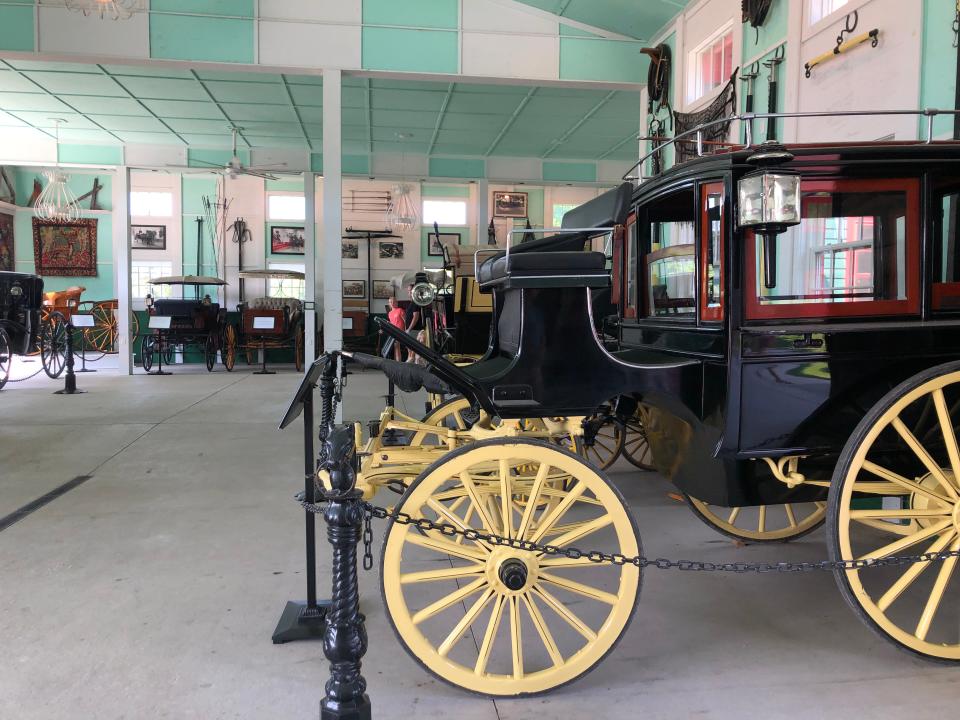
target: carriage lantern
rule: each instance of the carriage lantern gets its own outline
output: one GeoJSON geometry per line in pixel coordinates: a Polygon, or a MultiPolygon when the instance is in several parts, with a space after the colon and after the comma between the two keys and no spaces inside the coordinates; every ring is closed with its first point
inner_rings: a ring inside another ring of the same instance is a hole
{"type": "Polygon", "coordinates": [[[781,166],[794,158],[782,145],[765,143],[759,151],[747,158],[747,162],[758,166],[758,169],[744,176],[738,183],[738,226],[752,230],[763,238],[764,283],[767,288],[776,287],[776,236],[792,226],[797,226],[801,222],[800,179],[798,174],[784,171],[781,166]]]}
{"type": "Polygon", "coordinates": [[[430,305],[434,300],[436,296],[436,291],[433,285],[428,281],[426,273],[421,273],[417,272],[415,283],[411,289],[411,299],[417,306],[424,307],[430,305]]]}

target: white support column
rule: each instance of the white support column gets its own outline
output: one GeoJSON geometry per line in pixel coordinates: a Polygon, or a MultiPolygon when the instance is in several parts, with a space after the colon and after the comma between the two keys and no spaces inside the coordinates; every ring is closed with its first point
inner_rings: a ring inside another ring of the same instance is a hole
{"type": "Polygon", "coordinates": [[[488,213],[489,191],[489,184],[487,179],[482,179],[477,181],[476,186],[476,218],[477,228],[475,245],[485,245],[487,242],[487,232],[489,220],[488,213]]]}
{"type": "Polygon", "coordinates": [[[316,259],[317,255],[316,246],[316,217],[315,176],[313,172],[304,172],[303,177],[305,205],[304,237],[305,243],[305,298],[308,308],[305,312],[304,320],[305,324],[305,364],[309,365],[317,357],[314,332],[316,313],[315,305],[317,296],[316,270],[317,266],[316,259]]]}
{"type": "Polygon", "coordinates": [[[341,96],[342,74],[340,69],[323,71],[323,112],[322,121],[323,143],[323,241],[322,245],[323,265],[323,323],[324,351],[342,350],[342,277],[340,257],[341,253],[342,213],[341,121],[341,96]]]}
{"type": "Polygon", "coordinates": [[[130,170],[126,165],[117,168],[113,181],[112,188],[113,218],[112,231],[114,286],[115,296],[118,300],[117,319],[117,354],[119,371],[123,374],[132,375],[133,369],[132,347],[130,332],[132,306],[131,287],[131,262],[129,200],[130,170]]]}

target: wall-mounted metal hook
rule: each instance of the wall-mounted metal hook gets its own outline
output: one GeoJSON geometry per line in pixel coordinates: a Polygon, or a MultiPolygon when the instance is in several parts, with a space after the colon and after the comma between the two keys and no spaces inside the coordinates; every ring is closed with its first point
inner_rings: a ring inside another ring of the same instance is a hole
{"type": "Polygon", "coordinates": [[[842,54],[869,40],[872,47],[877,47],[879,40],[879,30],[876,28],[855,37],[849,37],[845,41],[844,36],[853,32],[858,24],[858,11],[854,11],[846,16],[845,26],[837,37],[837,44],[832,51],[824,53],[804,64],[806,78],[811,78],[811,69],[837,55],[842,54]]]}
{"type": "Polygon", "coordinates": [[[843,43],[845,34],[849,35],[857,28],[859,19],[858,10],[854,10],[845,17],[845,27],[840,32],[836,39],[836,46],[834,50],[835,55],[840,53],[839,49],[843,43]],[[853,20],[851,25],[851,15],[853,20]]]}
{"type": "Polygon", "coordinates": [[[957,1],[955,12],[955,17],[952,26],[954,36],[953,43],[953,47],[957,49],[960,44],[960,0],[957,1]]]}

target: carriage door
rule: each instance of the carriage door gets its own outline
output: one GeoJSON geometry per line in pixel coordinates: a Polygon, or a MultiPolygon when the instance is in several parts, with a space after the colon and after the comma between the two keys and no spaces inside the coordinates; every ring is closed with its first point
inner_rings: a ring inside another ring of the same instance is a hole
{"type": "Polygon", "coordinates": [[[700,209],[701,215],[700,238],[700,298],[699,303],[701,321],[715,322],[723,321],[725,300],[724,295],[723,268],[724,247],[723,234],[723,182],[700,185],[700,209]]]}
{"type": "Polygon", "coordinates": [[[638,286],[639,280],[638,265],[639,249],[636,213],[631,213],[627,219],[626,223],[622,230],[620,243],[621,253],[618,263],[622,280],[617,297],[621,299],[621,314],[623,318],[638,318],[639,294],[638,286]]]}

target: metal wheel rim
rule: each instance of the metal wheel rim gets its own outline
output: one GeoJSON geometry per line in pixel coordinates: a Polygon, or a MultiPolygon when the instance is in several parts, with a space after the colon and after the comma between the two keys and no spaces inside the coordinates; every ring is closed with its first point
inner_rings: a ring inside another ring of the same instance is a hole
{"type": "MultiPolygon", "coordinates": [[[[437,534],[391,523],[385,537],[381,570],[383,594],[391,623],[405,649],[433,674],[454,685],[489,696],[519,696],[545,692],[577,679],[598,664],[619,640],[631,619],[640,591],[640,570],[633,565],[588,567],[589,561],[560,558],[537,559],[534,554],[500,548],[484,549],[479,542],[448,540],[437,534]],[[451,581],[447,573],[457,574],[453,592],[416,611],[408,604],[407,586],[451,581]],[[434,558],[465,557],[438,571],[435,561],[425,573],[405,573],[404,550],[426,548],[434,558]],[[516,555],[529,565],[528,586],[512,592],[498,580],[497,568],[516,555]],[[611,573],[605,588],[570,573],[583,570],[611,573]],[[610,608],[588,622],[582,616],[587,602],[610,608]],[[564,641],[579,638],[571,647],[557,643],[558,628],[565,629],[564,641]],[[444,621],[424,632],[421,628],[451,610],[444,621]],[[501,630],[507,632],[509,652],[505,652],[501,630]],[[467,562],[469,571],[459,579],[464,566],[453,564],[467,562]],[[531,659],[545,660],[545,667],[537,667],[531,659]],[[464,663],[451,656],[466,652],[464,663]]],[[[641,552],[637,530],[621,496],[596,468],[569,452],[543,442],[514,439],[482,442],[463,447],[430,466],[408,489],[398,507],[414,516],[442,516],[460,526],[487,528],[491,523],[500,534],[547,540],[562,547],[580,540],[597,543],[596,524],[612,531],[616,551],[629,555],[641,552]],[[566,499],[557,504],[502,502],[505,496],[539,497],[538,492],[554,493],[566,499]],[[572,491],[566,494],[547,479],[552,471],[576,478],[572,491]],[[566,510],[585,508],[596,518],[577,522],[566,510]],[[518,467],[537,468],[521,479],[511,474],[518,467]],[[465,490],[461,473],[468,473],[474,490],[465,490]],[[459,495],[448,487],[461,481],[459,495]],[[500,528],[508,515],[510,528],[500,528]],[[457,502],[467,509],[461,517],[457,502]],[[483,519],[479,507],[489,514],[483,519]]]]}
{"type": "MultiPolygon", "coordinates": [[[[960,453],[956,438],[957,403],[950,407],[943,390],[960,382],[960,370],[923,381],[894,401],[866,430],[840,479],[834,481],[831,491],[831,515],[836,553],[846,558],[960,550],[960,453]],[[933,465],[928,476],[911,478],[896,473],[868,456],[883,432],[895,432],[924,464],[921,455],[924,451],[933,465]],[[917,438],[900,416],[919,399],[933,405],[934,417],[950,460],[946,468],[933,457],[936,438],[917,438]],[[853,492],[883,496],[891,491],[903,498],[900,508],[854,508],[853,492]],[[883,537],[880,545],[863,552],[862,534],[878,530],[878,521],[907,523],[908,533],[896,528],[883,537]],[[911,436],[919,449],[910,448],[911,436]]],[[[867,574],[885,572],[875,569],[838,571],[838,578],[847,600],[866,615],[872,628],[901,646],[927,658],[955,662],[960,661],[960,628],[952,628],[953,642],[935,642],[927,639],[937,620],[944,596],[957,597],[957,557],[933,563],[917,563],[896,568],[897,580],[888,585],[867,574]],[[903,598],[924,601],[922,612],[907,611],[903,598]]]]}
{"type": "Polygon", "coordinates": [[[8,381],[12,364],[12,353],[9,338],[4,328],[0,327],[0,389],[2,389],[8,381]]]}
{"type": "Polygon", "coordinates": [[[578,443],[578,452],[584,457],[602,470],[605,470],[612,466],[623,450],[625,438],[623,427],[615,418],[609,418],[598,428],[593,445],[588,445],[584,442],[578,443]]]}
{"type": "Polygon", "coordinates": [[[141,342],[141,349],[140,353],[141,357],[141,363],[144,370],[148,372],[152,367],[153,362],[152,355],[154,351],[156,343],[154,337],[151,335],[145,335],[141,342]]]}
{"type": "Polygon", "coordinates": [[[51,379],[57,379],[63,372],[65,365],[67,324],[60,313],[56,312],[51,314],[48,321],[43,326],[41,337],[41,361],[45,372],[51,379]]]}
{"type": "Polygon", "coordinates": [[[622,454],[631,464],[643,470],[652,471],[656,469],[652,461],[652,455],[644,425],[645,413],[641,405],[637,410],[633,417],[626,421],[622,454]]]}
{"type": "Polygon", "coordinates": [[[755,529],[752,513],[748,519],[743,507],[723,507],[711,505],[688,495],[684,496],[696,514],[707,524],[724,534],[737,539],[750,542],[783,542],[800,537],[818,528],[825,520],[827,509],[827,502],[820,501],[757,506],[756,525],[755,529]]]}

